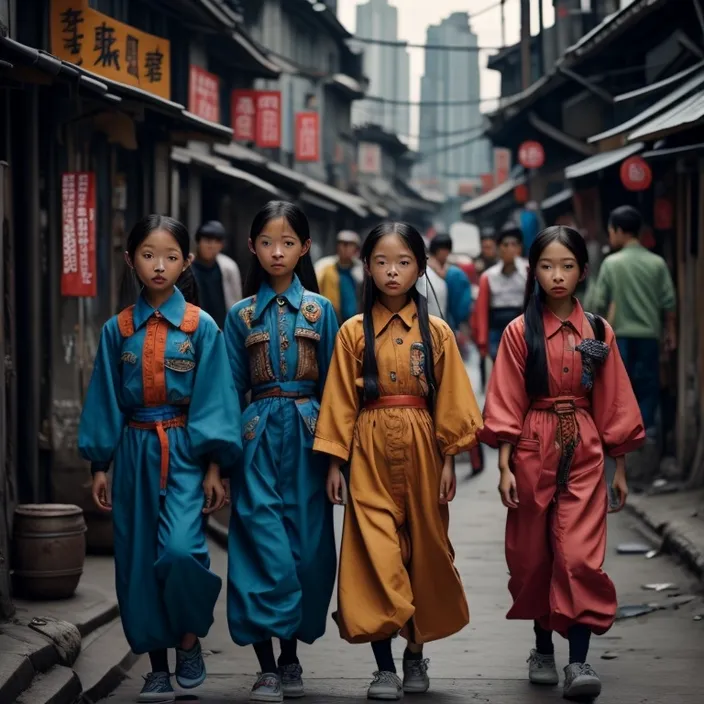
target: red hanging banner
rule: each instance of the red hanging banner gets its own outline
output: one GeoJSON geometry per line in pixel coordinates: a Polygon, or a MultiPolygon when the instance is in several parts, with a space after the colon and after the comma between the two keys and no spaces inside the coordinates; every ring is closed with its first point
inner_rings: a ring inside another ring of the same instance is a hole
{"type": "Polygon", "coordinates": [[[62,173],[62,225],[63,263],[61,283],[61,292],[62,296],[81,297],[95,297],[97,293],[96,265],[95,210],[95,175],[91,172],[62,173]]]}
{"type": "Polygon", "coordinates": [[[256,137],[256,91],[252,90],[233,90],[231,96],[231,107],[232,125],[235,141],[253,142],[256,137]]]}
{"type": "Polygon", "coordinates": [[[256,146],[263,148],[279,148],[281,145],[281,95],[280,91],[257,91],[256,96],[256,146]]]}
{"type": "Polygon", "coordinates": [[[295,157],[298,162],[315,162],[319,161],[319,116],[317,112],[296,113],[295,150],[295,157]]]}
{"type": "Polygon", "coordinates": [[[219,123],[220,119],[219,90],[219,79],[216,75],[212,74],[197,66],[190,65],[189,102],[188,108],[190,112],[199,117],[210,122],[219,123]]]}

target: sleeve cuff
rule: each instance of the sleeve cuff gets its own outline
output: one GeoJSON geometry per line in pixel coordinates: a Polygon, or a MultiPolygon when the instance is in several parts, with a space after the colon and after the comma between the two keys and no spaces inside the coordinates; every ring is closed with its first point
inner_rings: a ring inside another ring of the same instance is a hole
{"type": "Polygon", "coordinates": [[[98,472],[108,472],[110,468],[111,462],[110,461],[106,462],[91,462],[91,475],[95,475],[98,472]]]}
{"type": "Polygon", "coordinates": [[[466,434],[450,444],[446,444],[441,437],[437,439],[441,454],[444,458],[449,456],[453,457],[464,452],[468,452],[472,448],[479,442],[478,433],[477,431],[473,431],[466,434]]]}
{"type": "Polygon", "coordinates": [[[619,445],[609,448],[608,449],[607,453],[610,457],[615,458],[628,454],[637,450],[645,444],[645,436],[643,435],[625,442],[619,445]]]}
{"type": "Polygon", "coordinates": [[[516,446],[520,435],[517,434],[513,434],[500,431],[496,432],[485,426],[477,433],[478,441],[487,445],[497,450],[501,444],[506,443],[516,446]]]}
{"type": "Polygon", "coordinates": [[[314,452],[323,453],[338,458],[344,462],[349,461],[350,452],[348,448],[337,442],[321,438],[316,436],[313,448],[314,452]]]}

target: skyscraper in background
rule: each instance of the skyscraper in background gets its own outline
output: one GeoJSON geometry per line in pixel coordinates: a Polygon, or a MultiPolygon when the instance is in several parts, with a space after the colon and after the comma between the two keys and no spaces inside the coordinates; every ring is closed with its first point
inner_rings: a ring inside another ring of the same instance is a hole
{"type": "MultiPolygon", "coordinates": [[[[425,49],[425,73],[421,80],[421,103],[419,121],[419,150],[423,161],[417,166],[416,177],[421,184],[437,188],[450,196],[457,196],[461,186],[475,179],[482,173],[489,171],[489,143],[485,139],[469,141],[481,131],[479,55],[477,51],[450,51],[438,49],[425,49]],[[462,105],[449,105],[456,102],[467,103],[462,105]]],[[[477,36],[471,31],[468,13],[459,12],[452,14],[437,25],[428,26],[427,45],[477,47],[477,36]]]]}
{"type": "MultiPolygon", "coordinates": [[[[408,103],[410,91],[410,63],[408,51],[405,47],[390,46],[378,44],[367,44],[364,48],[364,73],[371,80],[368,95],[382,97],[390,100],[408,103]]],[[[356,7],[356,36],[362,39],[371,39],[394,42],[398,40],[398,10],[386,0],[370,0],[356,7]]],[[[355,125],[377,124],[398,135],[405,141],[410,131],[410,105],[396,105],[392,103],[364,100],[354,103],[352,119],[355,125]]]]}

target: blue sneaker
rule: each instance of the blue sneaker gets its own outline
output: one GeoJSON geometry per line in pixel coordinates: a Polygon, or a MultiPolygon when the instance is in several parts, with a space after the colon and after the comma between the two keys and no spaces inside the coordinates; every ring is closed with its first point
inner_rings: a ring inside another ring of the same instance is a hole
{"type": "Polygon", "coordinates": [[[145,683],[137,699],[137,702],[160,703],[172,702],[175,701],[175,693],[171,685],[169,673],[163,672],[152,672],[144,677],[145,683]]]}
{"type": "Polygon", "coordinates": [[[199,640],[190,650],[186,651],[179,648],[176,649],[176,669],[175,674],[178,685],[182,688],[187,689],[191,689],[199,686],[206,680],[206,671],[201,646],[199,640]]]}

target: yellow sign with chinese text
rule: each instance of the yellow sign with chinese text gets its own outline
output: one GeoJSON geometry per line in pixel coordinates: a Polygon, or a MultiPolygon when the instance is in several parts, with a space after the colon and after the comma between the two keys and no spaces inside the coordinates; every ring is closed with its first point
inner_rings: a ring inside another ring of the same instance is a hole
{"type": "Polygon", "coordinates": [[[51,0],[50,32],[51,52],[59,58],[108,79],[141,89],[165,99],[170,100],[170,41],[141,31],[90,8],[87,0],[51,0]]]}

